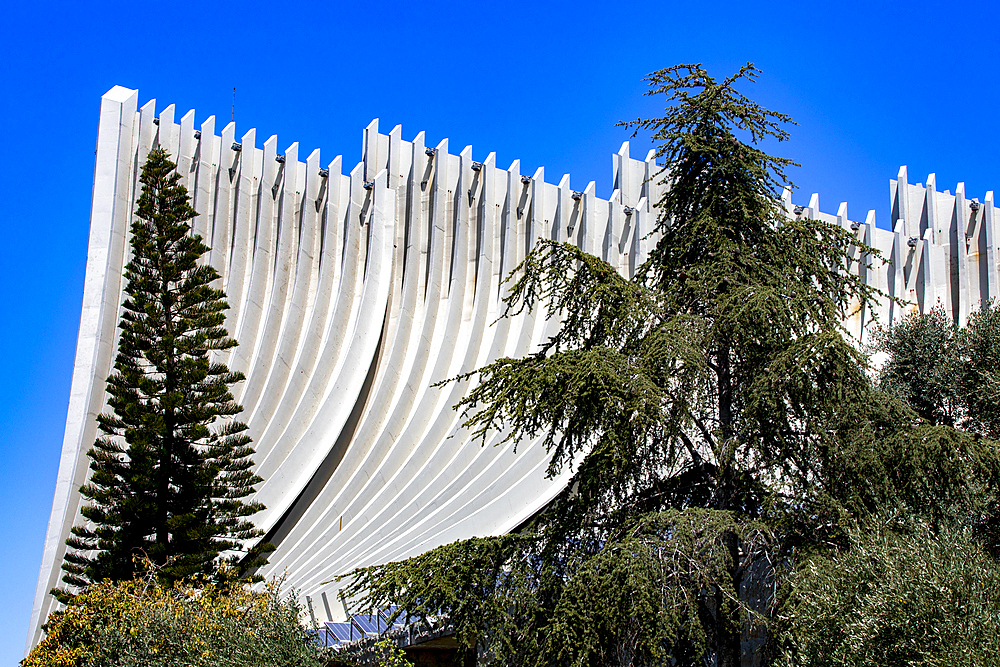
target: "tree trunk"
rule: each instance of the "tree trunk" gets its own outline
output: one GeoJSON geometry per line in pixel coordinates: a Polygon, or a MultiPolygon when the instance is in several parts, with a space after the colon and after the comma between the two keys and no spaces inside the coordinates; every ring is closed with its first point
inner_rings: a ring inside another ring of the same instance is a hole
{"type": "MultiPolygon", "coordinates": [[[[163,549],[164,557],[169,551],[169,534],[168,525],[171,508],[168,501],[171,481],[173,477],[173,461],[176,421],[173,408],[165,408],[163,416],[164,423],[163,440],[160,456],[159,477],[157,488],[157,512],[156,541],[163,549]]],[[[162,232],[157,239],[159,254],[159,267],[161,279],[160,288],[160,301],[163,312],[162,328],[166,338],[170,339],[170,345],[164,345],[164,378],[163,397],[169,396],[176,388],[177,381],[173,335],[172,299],[170,293],[171,284],[165,276],[165,252],[162,232]]],[[[163,345],[162,338],[158,343],[163,345]]]]}
{"type": "MultiPolygon", "coordinates": [[[[742,620],[737,607],[722,615],[720,607],[720,620],[717,636],[717,667],[741,667],[741,648],[742,620]]],[[[722,538],[730,554],[731,564],[729,570],[733,593],[739,598],[740,594],[741,580],[739,573],[739,539],[735,532],[727,531],[722,538]]]]}
{"type": "MultiPolygon", "coordinates": [[[[720,436],[717,455],[719,471],[718,486],[716,490],[716,508],[725,511],[737,510],[736,504],[737,494],[734,466],[735,451],[733,421],[733,398],[734,394],[729,345],[722,345],[717,353],[718,409],[720,436]]],[[[717,667],[741,667],[741,633],[742,625],[738,607],[728,612],[724,612],[726,602],[720,593],[718,601],[717,650],[717,667]]],[[[722,538],[730,558],[729,572],[731,589],[738,599],[740,593],[741,577],[739,573],[739,539],[735,531],[726,531],[722,538]]]]}

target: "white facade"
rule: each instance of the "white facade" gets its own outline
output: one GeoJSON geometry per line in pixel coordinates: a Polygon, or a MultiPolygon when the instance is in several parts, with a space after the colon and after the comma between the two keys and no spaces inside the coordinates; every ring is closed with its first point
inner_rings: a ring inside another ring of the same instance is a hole
{"type": "MultiPolygon", "coordinates": [[[[506,276],[540,237],[572,242],[631,275],[656,239],[650,236],[658,196],[652,150],[641,160],[631,159],[627,142],[613,158],[614,191],[607,201],[595,196],[594,182],[581,192],[570,191],[568,174],[555,184],[545,182],[543,169],[522,176],[518,160],[501,170],[492,153],[481,163],[473,162],[471,146],[451,155],[447,140],[427,148],[422,133],[406,142],[399,126],[382,135],[375,120],[364,130],[364,158],[345,175],[339,156],[322,166],[318,150],[300,160],[295,142],[281,153],[273,135],[257,149],[254,129],[238,137],[232,122],[216,134],[214,116],[195,127],[194,110],[175,121],[172,104],[156,115],[154,99],[138,109],[138,91],[115,87],[102,97],[84,300],[62,456],[33,610],[29,648],[40,640],[40,625],[57,603],[47,592],[59,584],[68,530],[80,520],[80,487],[89,472],[87,452],[97,435],[95,417],[105,409],[104,379],[112,372],[130,222],[139,190],[138,175],[149,149],[158,144],[168,149],[199,213],[192,225],[213,249],[208,260],[220,273],[230,306],[227,326],[240,345],[225,357],[231,369],[247,376],[234,390],[254,441],[256,470],[264,479],[255,498],[268,508],[253,518],[277,546],[263,575],[282,574],[302,593],[317,621],[342,619],[344,612],[333,577],[355,567],[401,559],[457,539],[510,531],[547,503],[565,481],[544,478],[548,457],[539,443],[520,443],[517,451],[471,441],[453,409],[468,384],[430,385],[505,356],[524,356],[558,325],[530,312],[498,321],[506,276]]],[[[891,184],[893,232],[876,228],[873,211],[860,223],[851,223],[843,203],[836,216],[820,213],[816,194],[808,207],[794,207],[786,192],[788,215],[812,216],[843,225],[893,261],[857,267],[868,282],[926,312],[939,301],[961,320],[998,292],[997,215],[991,192],[972,210],[960,184],[955,194],[936,192],[932,174],[926,186],[907,184],[905,167],[891,184]]],[[[849,329],[861,339],[873,313],[855,312],[849,329]]],[[[879,306],[882,323],[898,316],[900,308],[887,302],[879,306]]]]}

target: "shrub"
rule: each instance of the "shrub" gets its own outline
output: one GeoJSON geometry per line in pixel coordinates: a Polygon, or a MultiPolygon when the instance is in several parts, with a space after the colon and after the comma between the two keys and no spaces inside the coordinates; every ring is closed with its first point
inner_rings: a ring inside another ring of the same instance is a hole
{"type": "Polygon", "coordinates": [[[973,540],[968,529],[946,527],[935,531],[920,519],[882,518],[866,528],[854,531],[851,550],[833,559],[813,558],[792,577],[792,593],[783,619],[787,625],[787,650],[779,664],[783,667],[891,667],[895,666],[972,667],[995,665],[1000,651],[1000,567],[973,540]]]}
{"type": "Polygon", "coordinates": [[[185,582],[167,586],[157,582],[153,574],[119,582],[106,581],[91,585],[64,609],[53,613],[45,626],[46,636],[22,662],[22,667],[178,667],[209,665],[216,667],[311,667],[323,664],[309,631],[300,624],[301,609],[292,595],[282,595],[279,590],[280,581],[271,581],[257,593],[235,578],[223,578],[222,582],[185,582]]]}

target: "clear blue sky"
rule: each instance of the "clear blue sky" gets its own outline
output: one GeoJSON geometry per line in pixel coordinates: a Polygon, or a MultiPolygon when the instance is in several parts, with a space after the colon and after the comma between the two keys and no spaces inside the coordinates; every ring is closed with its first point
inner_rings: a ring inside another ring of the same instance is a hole
{"type": "MultiPolygon", "coordinates": [[[[568,171],[577,190],[593,179],[601,196],[610,194],[610,156],[628,136],[614,121],[657,113],[655,101],[641,97],[646,72],[681,62],[703,62],[720,77],[753,60],[765,73],[746,93],[797,120],[791,141],[775,148],[804,165],[791,171],[799,204],[818,191],[822,209],[832,213],[843,200],[856,220],[873,207],[883,227],[888,219],[888,180],[906,163],[913,182],[935,170],[941,190],[965,180],[970,198],[999,187],[996,76],[1000,62],[993,5],[969,3],[889,2],[585,2],[337,3],[100,2],[49,3],[43,0],[7,4],[0,30],[0,184],[4,197],[0,212],[0,532],[4,537],[0,616],[0,665],[12,665],[21,657],[57,471],[82,297],[99,96],[116,84],[139,89],[140,104],[155,96],[158,109],[175,102],[179,116],[195,107],[198,125],[208,114],[229,121],[235,85],[238,135],[255,125],[260,141],[277,132],[280,148],[299,140],[301,156],[320,146],[325,161],[341,153],[347,166],[360,159],[361,129],[376,116],[387,129],[400,122],[406,139],[425,129],[430,145],[447,136],[455,152],[472,143],[477,160],[496,150],[501,167],[520,157],[524,174],[543,164],[552,182],[568,171]]],[[[632,155],[644,153],[648,145],[636,140],[632,155]]]]}

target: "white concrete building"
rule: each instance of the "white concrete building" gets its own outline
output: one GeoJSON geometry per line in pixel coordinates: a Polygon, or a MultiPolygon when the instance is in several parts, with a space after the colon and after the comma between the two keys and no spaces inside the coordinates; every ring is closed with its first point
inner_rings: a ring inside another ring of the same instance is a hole
{"type": "MultiPolygon", "coordinates": [[[[364,158],[345,173],[340,156],[322,165],[318,151],[300,157],[295,142],[282,151],[273,135],[258,148],[254,129],[238,137],[232,122],[217,132],[213,116],[196,127],[194,110],[176,120],[172,104],[156,113],[153,99],[138,109],[138,91],[115,87],[102,97],[84,299],[62,456],[34,604],[28,648],[40,640],[40,625],[57,603],[47,592],[59,583],[68,530],[80,520],[80,487],[88,474],[88,451],[97,434],[95,417],[105,408],[105,378],[112,372],[130,222],[139,190],[138,175],[149,149],[158,144],[168,149],[199,213],[193,228],[212,248],[209,260],[220,272],[230,305],[227,326],[240,345],[226,359],[248,379],[233,389],[254,442],[257,471],[264,479],[255,498],[268,508],[254,517],[277,547],[264,574],[287,572],[288,583],[301,591],[318,622],[344,618],[336,584],[324,583],[354,567],[404,558],[457,539],[512,530],[550,500],[565,479],[546,480],[547,455],[537,443],[521,443],[517,451],[473,443],[452,409],[468,385],[430,386],[504,356],[521,356],[534,349],[556,325],[530,313],[498,321],[506,276],[540,237],[573,242],[630,275],[646,256],[658,198],[652,150],[641,160],[631,159],[627,142],[613,157],[613,193],[607,201],[596,196],[593,182],[583,192],[570,191],[568,174],[556,184],[546,182],[543,169],[521,175],[519,161],[500,169],[493,154],[475,163],[470,146],[453,155],[446,141],[425,147],[423,132],[407,142],[398,126],[385,135],[374,120],[364,131],[364,158]]],[[[939,301],[961,321],[998,292],[997,213],[991,191],[981,203],[967,200],[961,183],[954,194],[936,191],[933,174],[924,184],[908,185],[904,167],[892,184],[892,231],[876,228],[874,212],[853,223],[842,203],[836,215],[820,213],[816,194],[805,208],[784,197],[789,215],[811,216],[840,224],[893,261],[857,268],[868,282],[926,312],[939,301]]],[[[858,311],[848,324],[860,340],[873,314],[858,311]]],[[[886,301],[879,308],[882,322],[898,317],[900,308],[886,301]]]]}

